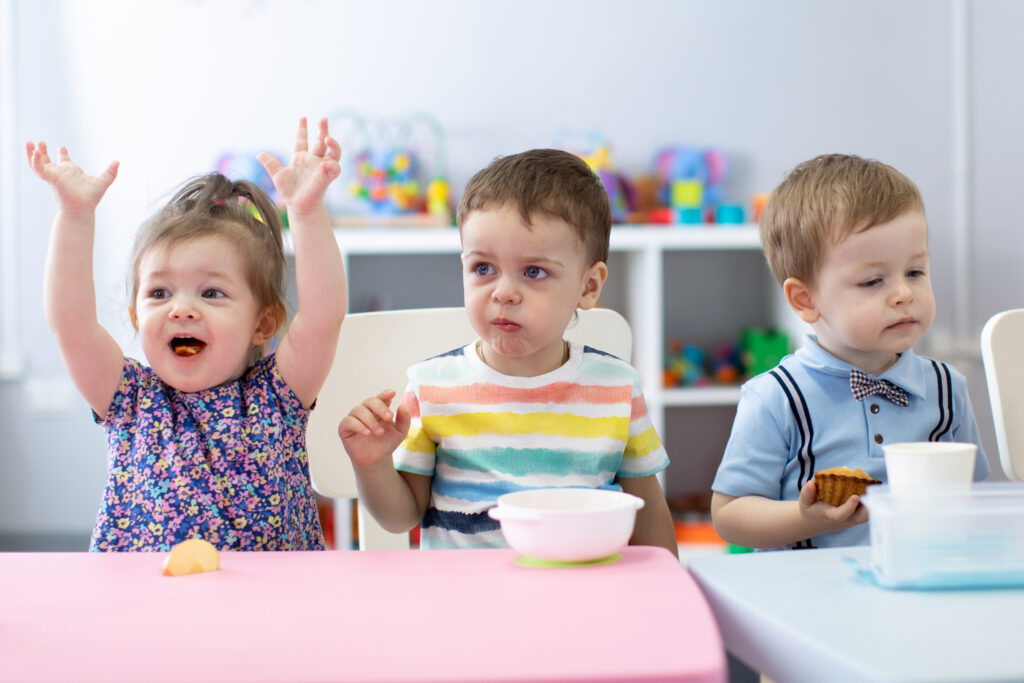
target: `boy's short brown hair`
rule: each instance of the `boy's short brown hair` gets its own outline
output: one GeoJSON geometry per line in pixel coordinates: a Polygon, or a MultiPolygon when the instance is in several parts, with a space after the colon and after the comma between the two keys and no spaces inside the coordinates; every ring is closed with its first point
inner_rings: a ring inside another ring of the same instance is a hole
{"type": "Polygon", "coordinates": [[[460,200],[456,216],[460,230],[471,213],[476,210],[495,209],[508,205],[516,208],[528,225],[536,214],[544,214],[563,220],[574,228],[584,247],[588,266],[598,262],[607,262],[612,219],[608,196],[600,179],[580,157],[565,151],[552,149],[535,149],[517,154],[498,158],[471,178],[460,200]]]}
{"type": "Polygon", "coordinates": [[[800,163],[773,191],[765,207],[760,223],[760,240],[771,271],[781,285],[790,276],[813,286],[826,248],[839,243],[849,235],[889,221],[909,211],[924,211],[923,201],[916,185],[897,170],[881,162],[852,155],[828,154],[800,163]]]}

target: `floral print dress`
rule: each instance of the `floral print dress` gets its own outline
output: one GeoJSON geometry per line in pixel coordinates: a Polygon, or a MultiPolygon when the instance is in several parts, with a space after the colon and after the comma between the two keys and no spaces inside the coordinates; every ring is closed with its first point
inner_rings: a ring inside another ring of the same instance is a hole
{"type": "Polygon", "coordinates": [[[151,369],[132,359],[126,359],[121,381],[103,425],[108,434],[109,466],[107,483],[90,544],[92,551],[167,551],[174,544],[191,537],[201,537],[222,550],[323,550],[324,541],[308,471],[305,434],[309,413],[281,378],[273,353],[257,362],[239,380],[198,392],[182,393],[161,382],[151,369]]]}

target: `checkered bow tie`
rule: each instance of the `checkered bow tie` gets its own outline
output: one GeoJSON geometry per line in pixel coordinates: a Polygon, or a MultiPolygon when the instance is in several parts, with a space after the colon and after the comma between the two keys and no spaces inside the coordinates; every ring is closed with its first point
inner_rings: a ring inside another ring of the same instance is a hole
{"type": "Polygon", "coordinates": [[[871,395],[878,394],[883,396],[900,406],[909,406],[908,392],[887,380],[869,378],[866,373],[856,369],[851,369],[850,376],[851,390],[856,400],[861,401],[871,395]]]}

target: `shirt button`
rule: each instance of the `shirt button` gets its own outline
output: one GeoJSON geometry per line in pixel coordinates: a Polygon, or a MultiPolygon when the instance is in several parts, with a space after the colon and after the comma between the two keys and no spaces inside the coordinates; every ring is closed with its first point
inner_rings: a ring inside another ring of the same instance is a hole
{"type": "Polygon", "coordinates": [[[879,404],[871,404],[870,407],[870,412],[874,414],[878,413],[880,409],[878,405],[879,404]]]}
{"type": "Polygon", "coordinates": [[[879,444],[883,443],[883,438],[881,434],[875,434],[874,437],[874,441],[879,444]]]}

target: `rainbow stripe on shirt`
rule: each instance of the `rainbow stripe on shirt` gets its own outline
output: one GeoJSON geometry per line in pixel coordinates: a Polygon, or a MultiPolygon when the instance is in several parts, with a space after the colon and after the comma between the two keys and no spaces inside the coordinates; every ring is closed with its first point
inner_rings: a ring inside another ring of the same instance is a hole
{"type": "Polygon", "coordinates": [[[412,366],[403,402],[413,418],[409,433],[394,455],[395,469],[433,477],[430,503],[421,525],[421,548],[505,547],[499,525],[486,514],[500,495],[517,490],[542,487],[582,487],[620,489],[615,477],[641,477],[655,474],[668,466],[668,457],[650,421],[637,372],[629,363],[593,348],[572,344],[568,361],[555,371],[536,377],[504,376],[482,363],[471,344],[412,366]]]}

